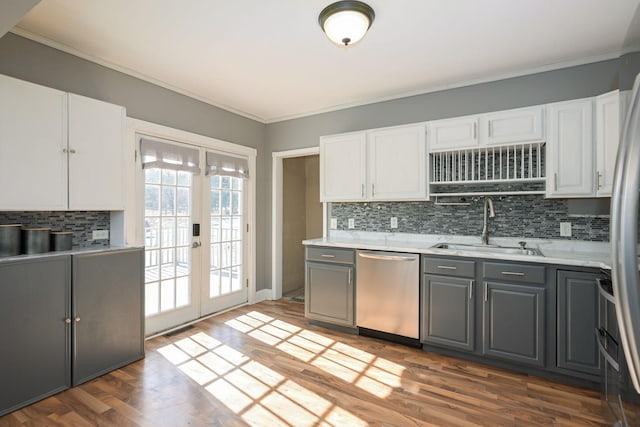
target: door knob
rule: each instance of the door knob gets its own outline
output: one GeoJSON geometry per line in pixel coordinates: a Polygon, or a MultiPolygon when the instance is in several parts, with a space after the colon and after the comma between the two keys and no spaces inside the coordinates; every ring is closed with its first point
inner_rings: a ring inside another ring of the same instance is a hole
{"type": "Polygon", "coordinates": [[[201,242],[193,242],[192,244],[192,248],[197,248],[201,246],[202,245],[201,242]]]}

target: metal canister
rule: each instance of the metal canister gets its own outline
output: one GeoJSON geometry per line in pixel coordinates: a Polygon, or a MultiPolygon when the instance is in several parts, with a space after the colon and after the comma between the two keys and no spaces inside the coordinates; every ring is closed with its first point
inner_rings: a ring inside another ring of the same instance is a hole
{"type": "Polygon", "coordinates": [[[53,251],[66,251],[71,250],[72,246],[72,232],[68,231],[52,231],[50,234],[50,249],[53,251]]]}
{"type": "Polygon", "coordinates": [[[20,255],[21,245],[21,231],[22,224],[9,224],[5,225],[0,225],[0,257],[20,255]]]}
{"type": "Polygon", "coordinates": [[[27,254],[36,254],[49,252],[50,248],[50,228],[22,228],[22,253],[27,254]]]}

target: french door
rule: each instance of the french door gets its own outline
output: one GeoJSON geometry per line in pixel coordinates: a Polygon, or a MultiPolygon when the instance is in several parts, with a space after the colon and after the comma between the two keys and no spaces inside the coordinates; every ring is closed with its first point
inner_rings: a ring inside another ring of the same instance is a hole
{"type": "MultiPolygon", "coordinates": [[[[145,192],[144,226],[145,234],[145,299],[146,333],[148,335],[186,323],[215,312],[247,302],[247,290],[245,277],[246,235],[246,198],[245,183],[242,178],[222,175],[207,176],[203,174],[163,168],[145,168],[143,172],[145,192]]],[[[204,149],[199,149],[201,160],[205,157],[204,149]]]]}

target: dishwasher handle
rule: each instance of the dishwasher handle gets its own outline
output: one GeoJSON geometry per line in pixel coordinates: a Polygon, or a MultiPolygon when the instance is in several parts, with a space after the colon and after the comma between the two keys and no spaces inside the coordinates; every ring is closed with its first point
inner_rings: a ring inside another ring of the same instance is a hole
{"type": "Polygon", "coordinates": [[[358,255],[359,257],[378,260],[393,261],[416,261],[418,257],[412,256],[390,255],[385,255],[363,252],[359,252],[358,255]]]}

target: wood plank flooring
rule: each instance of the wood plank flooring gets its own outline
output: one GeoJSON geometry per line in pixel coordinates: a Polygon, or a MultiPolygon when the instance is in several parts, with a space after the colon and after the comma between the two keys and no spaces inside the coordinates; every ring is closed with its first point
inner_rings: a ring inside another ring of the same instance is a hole
{"type": "Polygon", "coordinates": [[[541,425],[584,426],[605,425],[599,392],[494,368],[370,338],[346,334],[308,324],[304,317],[302,304],[280,299],[242,307],[198,323],[195,327],[170,337],[159,337],[147,342],[145,359],[0,418],[0,426],[333,426],[537,426],[541,425]]]}

